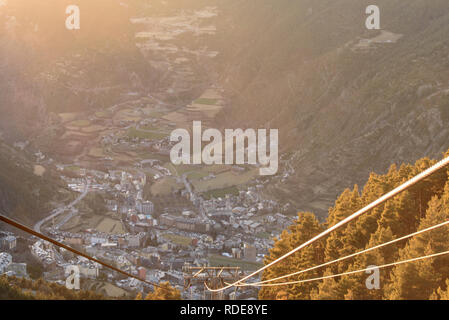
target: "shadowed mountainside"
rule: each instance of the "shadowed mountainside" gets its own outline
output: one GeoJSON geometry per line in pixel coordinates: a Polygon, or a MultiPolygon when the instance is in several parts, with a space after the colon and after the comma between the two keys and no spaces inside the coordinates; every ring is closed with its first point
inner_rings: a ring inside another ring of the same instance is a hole
{"type": "Polygon", "coordinates": [[[449,146],[449,106],[448,102],[449,84],[449,2],[442,0],[376,1],[381,11],[381,30],[366,30],[365,25],[365,9],[371,2],[354,0],[334,1],[320,0],[282,1],[244,1],[234,0],[222,5],[220,33],[217,43],[222,53],[217,64],[221,71],[223,85],[231,97],[230,107],[222,114],[223,126],[280,128],[280,150],[291,152],[291,163],[296,171],[286,183],[271,187],[268,191],[293,202],[298,209],[310,209],[324,215],[335,198],[346,186],[364,181],[371,171],[385,172],[391,162],[413,161],[425,155],[439,157],[449,146]]]}

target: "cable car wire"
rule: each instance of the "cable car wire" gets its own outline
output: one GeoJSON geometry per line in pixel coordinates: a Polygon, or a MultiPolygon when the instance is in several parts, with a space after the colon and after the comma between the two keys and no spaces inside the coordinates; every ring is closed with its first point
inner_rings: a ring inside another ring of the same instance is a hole
{"type": "MultiPolygon", "coordinates": [[[[429,255],[409,259],[391,263],[378,266],[372,266],[367,268],[336,274],[329,275],[320,277],[301,280],[293,281],[278,283],[268,283],[257,285],[259,287],[264,287],[281,286],[297,284],[316,281],[345,276],[368,271],[390,267],[407,263],[409,263],[432,258],[438,257],[449,254],[449,251],[441,252],[429,255]]],[[[239,285],[235,285],[236,287],[241,286],[239,285]]],[[[208,287],[206,283],[206,287],[208,287]]]]}
{"type": "Polygon", "coordinates": [[[449,224],[449,221],[447,221],[442,223],[413,233],[375,246],[334,260],[312,267],[305,269],[289,274],[273,278],[258,282],[252,283],[242,283],[238,285],[239,287],[248,286],[258,286],[258,285],[275,281],[291,277],[297,275],[320,268],[326,266],[345,260],[349,259],[362,254],[384,247],[410,238],[423,233],[431,231],[449,224]]]}
{"type": "Polygon", "coordinates": [[[115,267],[102,261],[92,257],[84,253],[70,247],[58,241],[44,235],[43,234],[25,226],[22,224],[14,220],[9,218],[2,214],[0,214],[0,221],[1,221],[21,230],[33,235],[41,239],[51,243],[57,246],[65,249],[77,255],[99,264],[110,269],[128,277],[132,278],[152,286],[168,291],[170,290],[157,284],[140,278],[136,276],[115,267]]]}
{"type": "Polygon", "coordinates": [[[327,229],[321,233],[285,254],[279,258],[264,266],[239,280],[218,289],[214,289],[208,288],[209,291],[214,292],[219,292],[225,290],[243,282],[276,264],[311,244],[327,235],[365,213],[377,207],[397,195],[408,189],[422,180],[445,167],[449,164],[449,157],[446,157],[421,173],[392,190],[363,208],[354,213],[333,226],[327,229]]]}

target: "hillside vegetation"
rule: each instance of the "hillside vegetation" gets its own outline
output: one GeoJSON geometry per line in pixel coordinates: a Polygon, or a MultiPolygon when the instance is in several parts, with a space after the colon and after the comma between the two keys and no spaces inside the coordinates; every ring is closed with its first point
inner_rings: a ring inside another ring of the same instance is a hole
{"type": "Polygon", "coordinates": [[[32,280],[24,278],[19,278],[2,275],[0,278],[0,299],[3,300],[102,300],[106,297],[91,291],[87,291],[83,290],[79,291],[70,290],[63,286],[54,283],[50,283],[40,279],[36,280],[32,280]]]}
{"type": "MultiPolygon", "coordinates": [[[[359,217],[346,225],[267,270],[263,275],[263,280],[291,273],[358,252],[449,220],[449,182],[448,169],[440,171],[380,206],[359,217]]],[[[418,299],[449,299],[449,258],[448,255],[419,261],[380,270],[380,290],[368,290],[365,283],[368,276],[365,272],[339,277],[293,285],[262,288],[259,294],[260,299],[273,299],[287,295],[289,299],[418,299]]],[[[329,210],[329,215],[325,223],[320,223],[313,213],[300,212],[294,225],[284,231],[265,260],[267,264],[310,239],[325,229],[332,226],[429,167],[437,162],[426,157],[413,164],[392,165],[387,174],[381,175],[372,173],[361,191],[356,185],[352,190],[347,189],[339,196],[334,205],[329,210]]],[[[351,271],[364,269],[372,265],[376,266],[446,251],[449,249],[448,225],[376,250],[292,277],[278,281],[282,282],[314,278],[351,271]]]]}

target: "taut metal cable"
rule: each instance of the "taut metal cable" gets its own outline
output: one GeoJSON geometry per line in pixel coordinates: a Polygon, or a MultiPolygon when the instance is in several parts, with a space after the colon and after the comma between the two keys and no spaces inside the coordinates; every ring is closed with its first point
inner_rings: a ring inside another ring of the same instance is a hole
{"type": "MultiPolygon", "coordinates": [[[[325,276],[320,277],[301,280],[287,282],[279,283],[268,283],[257,285],[261,287],[276,286],[280,286],[297,284],[327,279],[349,275],[379,269],[390,267],[402,264],[414,262],[426,259],[433,258],[449,254],[449,251],[441,252],[429,255],[409,259],[391,263],[378,266],[372,266],[367,268],[336,274],[325,276]]],[[[238,286],[240,285],[235,285],[238,286]]],[[[207,284],[206,285],[207,288],[207,284]]]]}
{"type": "Polygon", "coordinates": [[[428,232],[447,225],[449,224],[449,221],[447,221],[442,223],[413,233],[375,246],[363,250],[325,263],[312,267],[298,271],[293,273],[262,281],[258,282],[250,283],[242,283],[238,285],[239,287],[248,286],[259,286],[257,285],[275,281],[291,277],[297,275],[320,268],[326,266],[348,259],[352,258],[359,255],[381,248],[404,240],[426,232],[428,232]]]}
{"type": "Polygon", "coordinates": [[[145,283],[152,286],[160,288],[164,290],[169,291],[170,290],[157,284],[147,281],[129,273],[119,269],[113,266],[99,260],[79,251],[68,246],[60,242],[46,236],[32,229],[27,227],[20,223],[5,216],[0,213],[0,221],[6,223],[26,232],[35,236],[41,239],[51,243],[57,246],[65,249],[75,254],[83,257],[89,260],[97,263],[101,265],[117,272],[128,277],[133,278],[137,280],[145,283]]]}
{"type": "Polygon", "coordinates": [[[301,245],[261,268],[235,282],[218,289],[207,289],[210,291],[215,292],[219,292],[232,287],[256,275],[283,260],[307,246],[329,234],[339,228],[363,214],[377,207],[397,195],[406,190],[427,177],[445,167],[449,164],[449,157],[446,157],[421,173],[384,195],[373,202],[324,231],[301,245]]]}

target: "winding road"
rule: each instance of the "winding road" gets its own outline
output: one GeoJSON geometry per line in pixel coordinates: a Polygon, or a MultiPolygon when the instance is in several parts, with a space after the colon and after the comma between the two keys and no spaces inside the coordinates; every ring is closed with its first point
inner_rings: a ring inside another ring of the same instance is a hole
{"type": "Polygon", "coordinates": [[[50,216],[47,217],[41,220],[35,224],[33,228],[35,231],[40,233],[41,226],[45,223],[51,220],[65,211],[72,208],[74,206],[80,201],[88,194],[89,190],[90,183],[88,180],[85,185],[85,189],[84,190],[76,199],[66,206],[59,208],[53,210],[50,216]]]}

